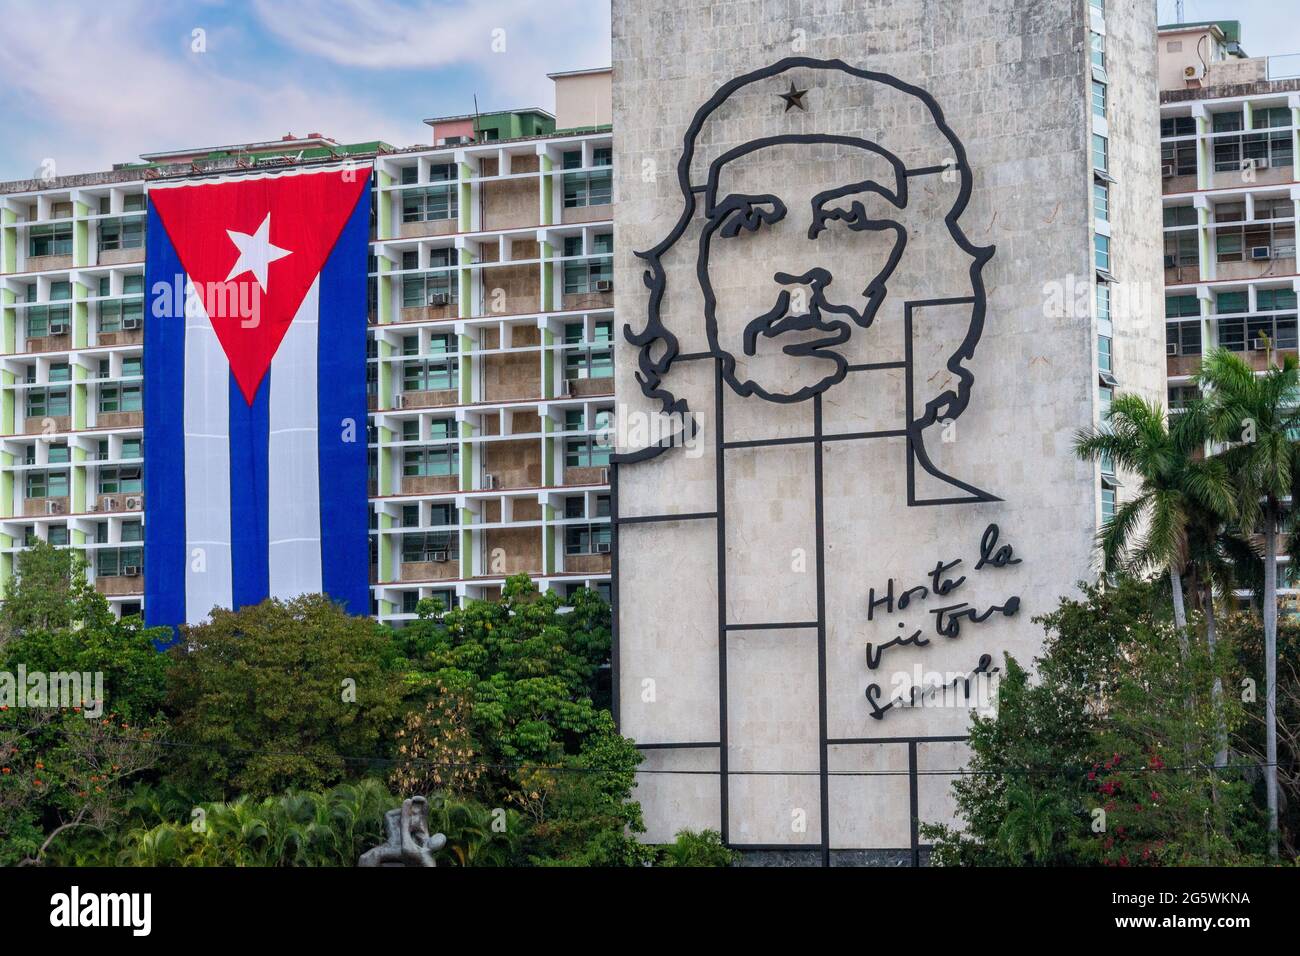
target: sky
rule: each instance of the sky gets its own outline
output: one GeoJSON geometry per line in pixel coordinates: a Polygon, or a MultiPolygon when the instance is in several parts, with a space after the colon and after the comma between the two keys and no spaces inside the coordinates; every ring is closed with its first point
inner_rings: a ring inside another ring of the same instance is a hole
{"type": "MultiPolygon", "coordinates": [[[[0,181],[101,170],[158,150],[267,140],[318,132],[346,143],[381,139],[399,147],[430,142],[425,117],[473,112],[475,94],[481,111],[531,106],[553,108],[553,90],[546,73],[609,65],[610,0],[167,0],[0,0],[0,181]]],[[[1186,0],[1186,21],[1231,17],[1243,22],[1243,46],[1251,56],[1300,54],[1300,23],[1293,0],[1186,0]]],[[[1174,22],[1175,0],[1158,0],[1160,22],[1174,22]]]]}
{"type": "MultiPolygon", "coordinates": [[[[1247,55],[1252,57],[1300,54],[1300,18],[1297,14],[1296,0],[1184,0],[1184,23],[1220,20],[1239,20],[1242,25],[1242,45],[1247,55]]],[[[1176,0],[1158,0],[1158,23],[1171,24],[1176,22],[1176,0]]]]}
{"type": "Polygon", "coordinates": [[[54,176],[102,170],[146,152],[269,140],[318,132],[342,142],[385,141],[398,147],[432,142],[423,118],[473,112],[475,94],[481,111],[532,106],[553,109],[553,89],[546,73],[610,65],[610,0],[247,0],[0,0],[0,181],[36,176],[51,163],[54,176]]]}

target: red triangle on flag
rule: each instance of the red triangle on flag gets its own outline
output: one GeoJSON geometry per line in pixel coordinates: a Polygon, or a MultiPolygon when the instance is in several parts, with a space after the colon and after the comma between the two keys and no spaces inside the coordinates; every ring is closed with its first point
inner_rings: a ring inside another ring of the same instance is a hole
{"type": "Polygon", "coordinates": [[[370,177],[353,168],[235,179],[150,190],[150,197],[182,264],[204,306],[245,399],[250,404],[306,294],[320,272],[370,177]]]}

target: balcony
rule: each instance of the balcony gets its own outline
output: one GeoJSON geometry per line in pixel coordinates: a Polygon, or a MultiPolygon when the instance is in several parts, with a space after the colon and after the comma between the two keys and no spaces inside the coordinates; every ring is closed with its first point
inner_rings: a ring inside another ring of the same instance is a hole
{"type": "Polygon", "coordinates": [[[397,398],[396,407],[404,409],[438,407],[457,404],[459,400],[459,391],[456,387],[446,389],[418,390],[402,391],[397,398]]]}
{"type": "Polygon", "coordinates": [[[129,427],[139,427],[143,425],[143,410],[132,410],[134,411],[98,412],[96,416],[96,427],[110,427],[114,428],[129,427]]]}
{"type": "Polygon", "coordinates": [[[144,579],[143,574],[138,573],[131,575],[97,575],[94,582],[94,586],[99,593],[105,596],[142,595],[144,591],[144,579]]]}
{"type": "Polygon", "coordinates": [[[30,517],[63,514],[67,514],[70,507],[70,496],[47,496],[45,497],[31,497],[23,500],[23,516],[30,517]]]}

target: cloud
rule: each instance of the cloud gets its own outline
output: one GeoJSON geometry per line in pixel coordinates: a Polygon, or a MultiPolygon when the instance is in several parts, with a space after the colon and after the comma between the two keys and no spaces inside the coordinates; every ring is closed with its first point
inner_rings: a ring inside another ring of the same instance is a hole
{"type": "Polygon", "coordinates": [[[93,171],[157,150],[273,139],[291,130],[299,135],[317,131],[343,139],[364,140],[383,138],[400,146],[423,140],[420,117],[396,118],[332,82],[312,82],[275,64],[260,64],[247,75],[235,72],[248,64],[219,52],[227,43],[214,42],[207,53],[190,53],[189,34],[168,37],[155,5],[136,0],[115,1],[109,16],[100,5],[36,4],[0,0],[0,69],[7,86],[3,118],[9,129],[22,128],[23,137],[6,137],[2,178],[27,178],[47,157],[54,160],[57,174],[93,171]]]}
{"type": "Polygon", "coordinates": [[[436,69],[457,66],[471,68],[490,91],[517,99],[495,107],[533,105],[544,97],[548,104],[554,94],[542,80],[546,73],[610,64],[610,9],[608,0],[496,0],[490,3],[461,0],[256,0],[254,8],[262,24],[288,45],[343,66],[371,69],[436,69]]]}

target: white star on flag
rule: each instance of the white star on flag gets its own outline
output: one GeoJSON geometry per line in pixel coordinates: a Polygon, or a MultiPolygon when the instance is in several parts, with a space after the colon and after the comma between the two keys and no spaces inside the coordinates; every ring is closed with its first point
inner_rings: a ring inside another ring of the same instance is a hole
{"type": "Polygon", "coordinates": [[[267,292],[267,280],[269,264],[289,255],[293,252],[276,246],[270,242],[270,212],[252,235],[228,229],[226,233],[239,250],[239,257],[227,277],[226,282],[248,272],[252,272],[259,284],[263,293],[267,292]]]}

